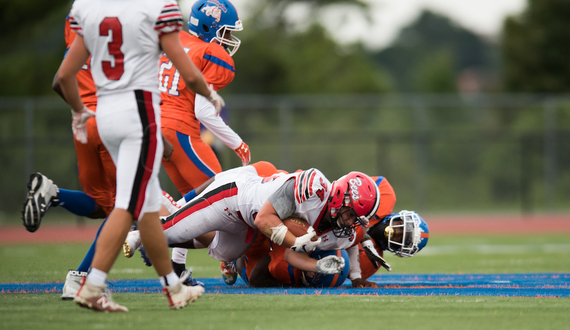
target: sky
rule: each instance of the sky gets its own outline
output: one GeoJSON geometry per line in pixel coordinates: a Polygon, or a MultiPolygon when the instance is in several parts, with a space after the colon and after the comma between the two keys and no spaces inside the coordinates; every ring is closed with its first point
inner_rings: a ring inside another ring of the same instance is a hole
{"type": "MultiPolygon", "coordinates": [[[[480,35],[491,38],[495,38],[499,36],[504,18],[507,16],[521,13],[526,8],[526,0],[362,0],[370,4],[371,22],[364,20],[358,12],[343,7],[329,8],[319,19],[328,30],[336,41],[342,44],[348,44],[361,41],[370,49],[376,50],[387,47],[397,36],[400,30],[414,21],[425,8],[432,11],[449,17],[458,24],[480,35]]],[[[247,8],[254,0],[231,0],[237,8],[241,19],[247,18],[247,8]]],[[[301,27],[306,11],[301,4],[292,8],[289,13],[292,19],[298,21],[301,27]]],[[[185,17],[189,14],[190,9],[195,0],[180,0],[180,5],[185,17]]]]}

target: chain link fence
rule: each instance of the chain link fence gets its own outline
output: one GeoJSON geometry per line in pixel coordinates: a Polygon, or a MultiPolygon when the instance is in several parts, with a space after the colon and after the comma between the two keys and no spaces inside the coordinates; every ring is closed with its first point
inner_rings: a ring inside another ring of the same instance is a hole
{"type": "MultiPolygon", "coordinates": [[[[570,97],[555,95],[492,95],[224,95],[227,102],[227,121],[251,148],[252,162],[266,160],[287,171],[314,167],[319,169],[332,181],[350,171],[357,170],[368,174],[385,176],[395,189],[398,201],[395,209],[412,209],[423,212],[565,212],[569,210],[570,186],[570,97]]],[[[0,214],[18,214],[26,194],[26,183],[31,172],[40,171],[61,187],[79,190],[76,161],[70,126],[71,121],[69,107],[57,97],[0,97],[0,163],[2,175],[0,179],[0,214]]],[[[214,146],[223,168],[227,169],[241,165],[238,156],[217,141],[214,146]]],[[[177,197],[174,186],[163,171],[161,178],[162,188],[177,197]]]]}

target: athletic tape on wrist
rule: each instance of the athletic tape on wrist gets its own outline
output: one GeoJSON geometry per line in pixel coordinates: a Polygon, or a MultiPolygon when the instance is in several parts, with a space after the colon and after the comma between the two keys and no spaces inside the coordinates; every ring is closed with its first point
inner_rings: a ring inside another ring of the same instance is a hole
{"type": "Polygon", "coordinates": [[[288,230],[286,226],[285,225],[281,223],[276,227],[271,227],[272,232],[270,240],[279,245],[283,243],[285,237],[288,230]]]}

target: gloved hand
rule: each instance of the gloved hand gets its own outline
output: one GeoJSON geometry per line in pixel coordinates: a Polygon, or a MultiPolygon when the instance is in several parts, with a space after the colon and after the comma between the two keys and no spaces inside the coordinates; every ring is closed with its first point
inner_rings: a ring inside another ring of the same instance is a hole
{"type": "Polygon", "coordinates": [[[377,266],[380,265],[386,269],[387,271],[391,271],[391,266],[379,255],[374,246],[371,239],[369,238],[365,239],[361,241],[361,244],[367,256],[375,267],[379,267],[377,266]]]}
{"type": "Polygon", "coordinates": [[[295,252],[302,253],[306,253],[314,251],[317,247],[321,240],[320,238],[314,241],[311,240],[316,236],[315,230],[310,226],[306,234],[296,238],[294,245],[290,249],[295,252]]]}
{"type": "Polygon", "coordinates": [[[234,150],[235,152],[240,158],[242,162],[242,166],[244,166],[248,165],[251,159],[250,150],[248,146],[245,142],[242,142],[240,146],[234,150]]]}
{"type": "Polygon", "coordinates": [[[344,267],[345,263],[344,258],[330,255],[318,260],[316,266],[317,272],[323,274],[335,274],[341,272],[344,267]]]}
{"type": "Polygon", "coordinates": [[[72,130],[75,137],[80,143],[85,144],[87,143],[87,132],[86,123],[88,119],[95,116],[95,112],[92,111],[84,107],[81,111],[77,112],[72,109],[72,130]]]}
{"type": "Polygon", "coordinates": [[[221,96],[213,89],[213,85],[210,85],[209,88],[211,92],[211,94],[206,98],[214,105],[215,111],[216,109],[216,114],[219,114],[221,111],[223,106],[225,106],[225,102],[221,96]]]}

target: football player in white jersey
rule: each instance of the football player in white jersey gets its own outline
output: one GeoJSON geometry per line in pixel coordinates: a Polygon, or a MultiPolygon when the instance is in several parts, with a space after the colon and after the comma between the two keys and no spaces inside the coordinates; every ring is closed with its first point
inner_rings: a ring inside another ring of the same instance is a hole
{"type": "Polygon", "coordinates": [[[61,88],[66,100],[72,108],[72,126],[75,138],[84,144],[88,138],[85,127],[86,120],[95,115],[84,107],[77,88],[76,75],[91,54],[92,75],[97,89],[98,102],[96,119],[99,133],[117,168],[117,189],[115,206],[100,234],[91,269],[81,286],[74,300],[80,306],[106,312],[124,312],[129,310],[103,294],[108,273],[118,254],[133,220],[137,220],[148,256],[152,261],[163,285],[171,309],[178,309],[197,299],[203,292],[203,287],[189,287],[181,285],[185,278],[179,278],[172,270],[165,238],[161,230],[158,214],[162,197],[158,176],[163,149],[160,128],[160,96],[157,83],[159,58],[163,50],[168,55],[186,82],[187,86],[197,93],[203,95],[219,109],[224,102],[216,92],[208,88],[202,75],[186,55],[180,44],[177,33],[182,27],[182,16],[175,0],[75,0],[69,16],[70,26],[78,35],[71,46],[57,73],[61,88]]]}
{"type": "MultiPolygon", "coordinates": [[[[259,177],[253,166],[247,166],[226,171],[216,175],[213,182],[195,198],[163,221],[163,228],[170,246],[187,247],[194,248],[194,240],[208,233],[216,231],[214,239],[207,243],[209,256],[221,261],[230,262],[242,256],[253,243],[259,230],[273,242],[298,252],[300,256],[317,248],[325,250],[346,248],[354,244],[355,236],[354,226],[358,223],[367,224],[378,208],[380,199],[378,188],[371,178],[361,172],[352,172],[332,183],[318,170],[312,169],[291,174],[280,173],[266,178],[259,177]],[[307,221],[310,226],[308,234],[296,238],[281,221],[290,217],[300,218],[307,221]],[[318,235],[318,239],[312,240],[318,235]]],[[[329,267],[318,272],[338,272],[342,268],[344,260],[333,256],[317,265],[307,256],[311,260],[306,260],[309,270],[316,271],[315,267],[329,267]]],[[[141,245],[140,235],[137,230],[128,234],[123,250],[126,257],[131,257],[141,245]]]]}

